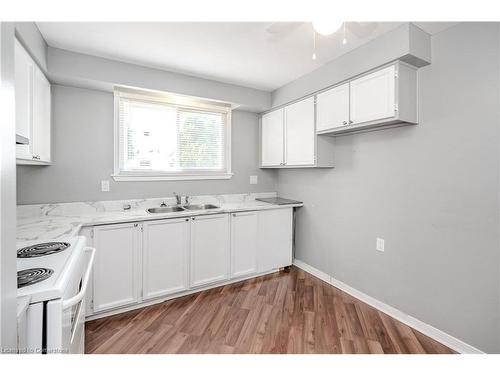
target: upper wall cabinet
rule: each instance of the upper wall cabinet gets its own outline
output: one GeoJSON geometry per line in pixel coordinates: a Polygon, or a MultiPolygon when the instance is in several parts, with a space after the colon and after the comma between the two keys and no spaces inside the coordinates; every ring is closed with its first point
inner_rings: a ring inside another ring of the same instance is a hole
{"type": "Polygon", "coordinates": [[[26,164],[45,165],[51,163],[51,87],[49,82],[43,73],[20,43],[16,39],[15,44],[15,88],[16,110],[16,133],[29,139],[29,145],[16,145],[16,152],[17,164],[26,164]]]}
{"type": "Polygon", "coordinates": [[[333,151],[330,141],[316,135],[315,118],[315,101],[314,96],[262,115],[261,128],[261,168],[293,168],[316,167],[333,167],[333,151]]]}
{"type": "Polygon", "coordinates": [[[359,124],[372,121],[379,121],[397,116],[397,104],[395,100],[396,84],[396,70],[394,65],[361,77],[350,82],[350,120],[349,124],[359,124]]]}
{"type": "Polygon", "coordinates": [[[315,143],[314,98],[311,97],[288,106],[284,108],[285,114],[285,165],[296,166],[306,166],[315,164],[315,143]]]}
{"type": "Polygon", "coordinates": [[[14,57],[15,61],[15,108],[16,134],[20,135],[30,140],[32,136],[31,132],[32,106],[32,91],[34,68],[34,64],[31,58],[17,40],[15,42],[15,53],[14,57]]]}
{"type": "Polygon", "coordinates": [[[415,68],[401,62],[397,62],[378,70],[368,73],[321,93],[317,94],[317,118],[318,122],[317,129],[318,134],[337,135],[375,127],[398,124],[417,124],[417,72],[415,68]]]}
{"type": "Polygon", "coordinates": [[[345,83],[327,91],[321,93],[317,95],[317,132],[321,132],[329,129],[336,128],[348,125],[349,121],[349,83],[345,83]]]}
{"type": "Polygon", "coordinates": [[[261,127],[261,163],[263,167],[279,166],[284,164],[284,109],[280,109],[262,116],[261,127]]]}

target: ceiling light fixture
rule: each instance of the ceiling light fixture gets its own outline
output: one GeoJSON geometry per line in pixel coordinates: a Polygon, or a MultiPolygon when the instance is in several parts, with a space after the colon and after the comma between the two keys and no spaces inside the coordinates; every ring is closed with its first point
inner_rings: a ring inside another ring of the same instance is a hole
{"type": "Polygon", "coordinates": [[[347,42],[346,35],[346,24],[344,21],[343,26],[343,38],[342,43],[344,46],[347,42]]]}
{"type": "Polygon", "coordinates": [[[327,18],[325,19],[317,19],[312,21],[312,24],[314,29],[318,34],[323,35],[325,36],[330,35],[337,31],[342,26],[343,22],[332,20],[327,18]]]}

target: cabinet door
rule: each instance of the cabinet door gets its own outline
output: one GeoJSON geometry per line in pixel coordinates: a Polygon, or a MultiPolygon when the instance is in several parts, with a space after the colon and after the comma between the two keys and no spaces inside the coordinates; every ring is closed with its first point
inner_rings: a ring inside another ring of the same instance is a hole
{"type": "Polygon", "coordinates": [[[355,124],[366,122],[379,120],[395,116],[395,66],[393,65],[388,67],[361,77],[350,82],[350,119],[355,124]]]}
{"type": "Polygon", "coordinates": [[[234,278],[254,274],[257,270],[257,248],[258,244],[257,227],[258,224],[256,212],[241,212],[231,214],[231,277],[234,278]]]}
{"type": "Polygon", "coordinates": [[[98,226],[94,228],[94,245],[96,252],[94,268],[93,293],[94,312],[100,311],[123,306],[135,303],[139,301],[140,280],[139,277],[140,268],[141,236],[140,226],[136,223],[126,223],[128,224],[108,225],[98,226]]]}
{"type": "Polygon", "coordinates": [[[321,131],[348,125],[349,121],[349,83],[344,84],[333,88],[317,95],[317,102],[316,106],[317,112],[317,118],[316,131],[321,131]]]}
{"type": "Polygon", "coordinates": [[[229,218],[225,213],[220,215],[208,215],[193,217],[191,221],[191,267],[190,272],[191,286],[195,287],[228,279],[229,269],[229,218]]]}
{"type": "Polygon", "coordinates": [[[258,272],[264,272],[283,267],[288,266],[292,264],[292,238],[293,234],[292,219],[292,208],[258,211],[258,272]]]}
{"type": "Polygon", "coordinates": [[[182,291],[188,289],[188,262],[189,240],[189,218],[173,219],[144,222],[143,243],[143,299],[147,299],[154,298],[182,291]]]}
{"type": "Polygon", "coordinates": [[[261,162],[262,166],[280,166],[284,161],[284,109],[279,109],[262,116],[261,129],[261,162]]]}
{"type": "Polygon", "coordinates": [[[315,136],[314,109],[314,97],[309,98],[293,104],[285,108],[285,137],[286,143],[285,147],[286,153],[285,164],[289,166],[314,165],[315,161],[315,136]]]}
{"type": "Polygon", "coordinates": [[[16,145],[17,158],[28,159],[32,158],[31,148],[32,140],[32,127],[33,105],[32,99],[33,79],[33,74],[34,64],[31,58],[18,41],[16,39],[15,44],[15,105],[16,127],[16,133],[31,140],[29,145],[16,145]]]}
{"type": "Polygon", "coordinates": [[[33,144],[32,151],[35,160],[45,162],[51,162],[51,87],[49,82],[41,70],[36,65],[34,69],[33,92],[33,144]]]}

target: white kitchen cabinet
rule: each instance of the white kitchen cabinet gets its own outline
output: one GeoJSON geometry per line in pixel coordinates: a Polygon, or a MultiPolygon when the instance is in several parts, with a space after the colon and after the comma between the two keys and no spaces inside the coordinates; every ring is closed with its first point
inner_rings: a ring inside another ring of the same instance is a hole
{"type": "Polygon", "coordinates": [[[315,163],[315,140],[316,136],[315,131],[315,109],[314,96],[285,107],[285,165],[292,166],[313,166],[315,163]]]}
{"type": "Polygon", "coordinates": [[[182,291],[188,289],[188,262],[189,256],[190,228],[189,218],[177,218],[171,219],[150,221],[143,224],[143,248],[142,273],[143,291],[142,296],[143,300],[150,299],[182,291]]]}
{"type": "Polygon", "coordinates": [[[16,154],[17,164],[45,165],[51,163],[51,86],[44,74],[16,38],[15,45],[15,71],[16,127],[16,134],[20,135],[29,139],[29,145],[16,145],[16,154]]]}
{"type": "Polygon", "coordinates": [[[215,215],[204,215],[191,218],[190,283],[191,287],[195,287],[229,279],[229,220],[227,214],[217,214],[215,215]]]}
{"type": "Polygon", "coordinates": [[[317,137],[315,127],[315,98],[311,97],[265,114],[262,116],[261,127],[261,168],[288,168],[333,167],[333,153],[332,140],[327,137],[317,137]]]}
{"type": "Polygon", "coordinates": [[[33,85],[34,63],[29,55],[16,38],[15,43],[15,105],[16,127],[16,134],[26,138],[30,141],[28,145],[16,145],[17,158],[22,158],[31,159],[32,155],[31,149],[32,143],[32,127],[33,105],[33,85]]]}
{"type": "Polygon", "coordinates": [[[141,261],[141,225],[137,223],[95,226],[93,232],[93,241],[96,252],[93,273],[93,309],[94,313],[114,308],[130,305],[139,302],[141,261]]]}
{"type": "Polygon", "coordinates": [[[33,155],[32,159],[40,162],[49,163],[51,162],[51,85],[41,70],[35,65],[34,70],[33,91],[34,89],[33,102],[33,129],[32,133],[33,137],[33,145],[32,149],[33,155]]]}
{"type": "Polygon", "coordinates": [[[349,125],[349,83],[345,83],[317,95],[317,124],[316,128],[317,132],[321,132],[327,130],[349,125]]]}
{"type": "Polygon", "coordinates": [[[258,272],[265,272],[292,265],[293,217],[293,208],[284,208],[273,210],[258,211],[258,272]]]}
{"type": "Polygon", "coordinates": [[[384,126],[396,126],[414,124],[418,123],[417,114],[417,69],[400,61],[379,69],[362,75],[343,84],[321,93],[317,94],[317,133],[334,136],[384,126]]]}
{"type": "Polygon", "coordinates": [[[278,166],[283,165],[284,161],[284,109],[280,109],[266,114],[262,116],[261,131],[262,136],[261,153],[261,162],[262,166],[278,166]]]}
{"type": "Polygon", "coordinates": [[[248,212],[240,212],[231,214],[231,278],[236,278],[257,273],[257,259],[258,237],[258,213],[253,210],[248,212]]]}
{"type": "Polygon", "coordinates": [[[82,229],[80,233],[88,238],[90,245],[96,248],[96,255],[86,301],[89,305],[86,311],[87,317],[104,316],[174,297],[179,294],[192,293],[212,285],[220,285],[243,278],[270,272],[292,264],[293,208],[286,207],[277,209],[204,215],[119,224],[102,225],[82,229]]]}
{"type": "Polygon", "coordinates": [[[353,125],[371,121],[376,121],[394,117],[396,110],[395,92],[396,88],[396,73],[395,64],[385,68],[363,76],[350,82],[350,119],[353,125]]]}

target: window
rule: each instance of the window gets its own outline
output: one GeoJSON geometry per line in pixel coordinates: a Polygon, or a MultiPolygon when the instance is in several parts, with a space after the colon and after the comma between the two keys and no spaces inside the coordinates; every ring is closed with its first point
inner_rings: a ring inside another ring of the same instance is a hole
{"type": "Polygon", "coordinates": [[[230,130],[231,108],[230,104],[202,100],[181,96],[175,96],[164,93],[155,93],[124,89],[115,91],[115,172],[113,176],[116,181],[147,180],[208,179],[220,179],[231,178],[230,163],[230,130]]]}

